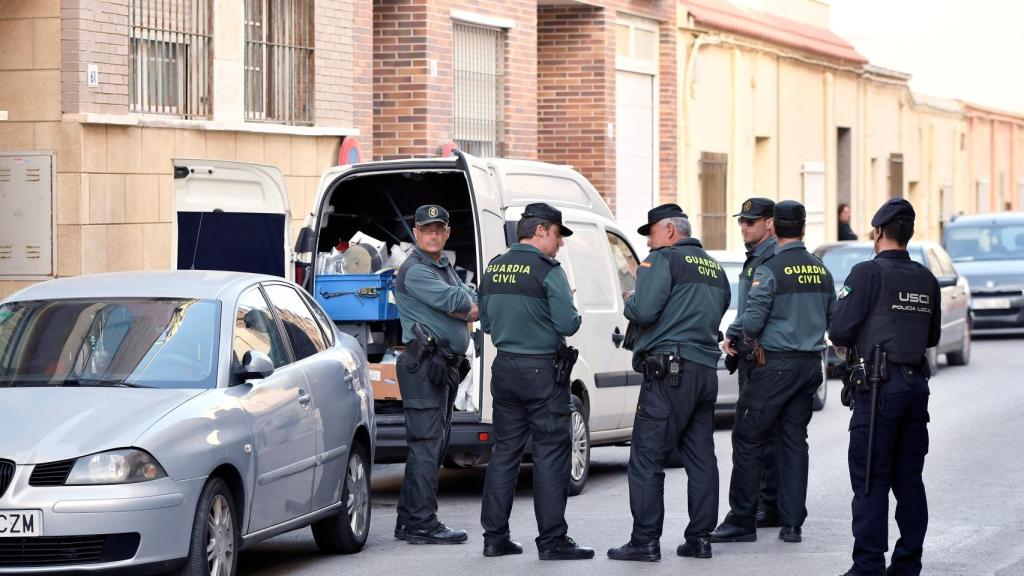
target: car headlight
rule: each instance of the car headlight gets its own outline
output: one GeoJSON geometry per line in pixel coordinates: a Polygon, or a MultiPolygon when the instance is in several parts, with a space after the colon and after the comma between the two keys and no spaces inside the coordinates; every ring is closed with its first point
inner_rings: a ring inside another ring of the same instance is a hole
{"type": "Polygon", "coordinates": [[[148,453],[134,449],[119,449],[82,457],[77,459],[65,483],[67,485],[92,485],[138,483],[166,477],[166,473],[157,461],[148,453]]]}

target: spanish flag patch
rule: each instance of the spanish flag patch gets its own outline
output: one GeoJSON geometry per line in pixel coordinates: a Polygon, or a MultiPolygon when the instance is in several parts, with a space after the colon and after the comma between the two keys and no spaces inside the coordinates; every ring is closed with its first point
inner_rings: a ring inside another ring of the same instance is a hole
{"type": "Polygon", "coordinates": [[[644,261],[639,264],[641,267],[645,267],[648,268],[652,267],[652,264],[649,262],[644,261]]]}
{"type": "Polygon", "coordinates": [[[755,287],[760,285],[760,280],[754,280],[752,283],[752,287],[755,287]]]}

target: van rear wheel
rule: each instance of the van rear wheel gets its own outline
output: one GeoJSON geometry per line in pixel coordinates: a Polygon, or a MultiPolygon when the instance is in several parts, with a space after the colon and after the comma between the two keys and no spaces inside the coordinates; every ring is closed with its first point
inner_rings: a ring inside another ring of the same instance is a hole
{"type": "Polygon", "coordinates": [[[582,400],[574,394],[571,398],[571,415],[572,437],[569,495],[574,496],[580,494],[583,490],[589,475],[591,443],[588,418],[582,400]]]}

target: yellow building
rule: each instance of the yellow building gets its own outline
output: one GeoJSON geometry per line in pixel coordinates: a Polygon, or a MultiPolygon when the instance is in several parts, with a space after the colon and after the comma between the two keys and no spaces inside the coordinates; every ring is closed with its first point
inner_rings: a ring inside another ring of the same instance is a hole
{"type": "Polygon", "coordinates": [[[837,237],[837,205],[851,204],[853,229],[866,239],[871,215],[886,198],[904,195],[916,205],[924,226],[919,226],[918,238],[939,239],[941,219],[963,209],[967,194],[965,135],[967,118],[960,104],[913,96],[907,85],[910,76],[872,66],[849,44],[828,31],[828,4],[817,0],[735,0],[683,0],[679,6],[680,121],[679,200],[695,217],[695,230],[710,248],[743,248],[738,228],[730,216],[749,195],[802,201],[808,209],[807,244],[812,247],[837,237]]]}

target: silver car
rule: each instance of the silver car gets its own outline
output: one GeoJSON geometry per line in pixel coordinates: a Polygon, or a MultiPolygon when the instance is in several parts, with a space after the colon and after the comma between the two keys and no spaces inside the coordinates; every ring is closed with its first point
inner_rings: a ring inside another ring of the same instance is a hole
{"type": "Polygon", "coordinates": [[[363,355],[355,340],[338,332],[315,302],[292,284],[273,277],[240,273],[180,271],[110,274],[56,280],[32,286],[0,302],[0,571],[23,573],[96,572],[119,568],[157,572],[180,569],[186,574],[234,575],[240,548],[309,524],[321,550],[347,554],[363,548],[371,519],[369,483],[375,433],[372,394],[363,355]]]}

